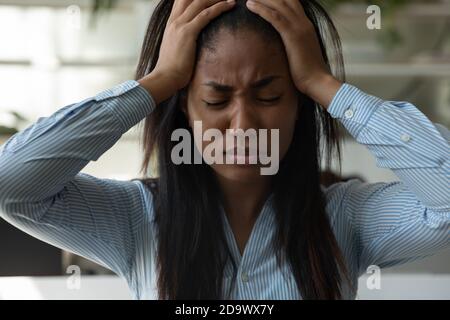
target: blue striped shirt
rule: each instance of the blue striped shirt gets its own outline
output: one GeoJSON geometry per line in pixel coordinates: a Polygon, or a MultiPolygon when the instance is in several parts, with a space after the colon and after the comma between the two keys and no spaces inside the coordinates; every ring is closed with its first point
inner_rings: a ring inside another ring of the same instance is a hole
{"type": "MultiPolygon", "coordinates": [[[[75,253],[107,267],[126,280],[135,299],[155,299],[155,253],[156,245],[152,193],[139,180],[125,181],[99,178],[80,172],[90,161],[94,161],[115,144],[123,134],[151,113],[156,106],[153,97],[135,81],[127,81],[88,99],[65,107],[48,117],[40,118],[32,125],[10,138],[0,149],[0,216],[23,231],[50,244],[75,253]]],[[[323,189],[327,200],[326,208],[332,228],[345,259],[354,285],[369,265],[388,267],[429,256],[449,246],[450,206],[450,192],[449,130],[441,125],[433,123],[411,103],[385,101],[365,93],[353,86],[344,83],[327,110],[332,117],[338,119],[358,142],[365,145],[377,159],[377,166],[392,169],[400,180],[388,183],[366,183],[357,179],[336,183],[323,189]]],[[[237,281],[231,292],[233,299],[300,299],[294,278],[288,266],[278,267],[272,245],[275,234],[274,207],[270,196],[256,221],[242,257],[225,214],[221,211],[228,243],[237,262],[237,281]]],[[[224,294],[228,290],[232,276],[231,264],[227,264],[224,276],[224,294]]],[[[345,299],[355,299],[355,292],[344,290],[345,299]]]]}

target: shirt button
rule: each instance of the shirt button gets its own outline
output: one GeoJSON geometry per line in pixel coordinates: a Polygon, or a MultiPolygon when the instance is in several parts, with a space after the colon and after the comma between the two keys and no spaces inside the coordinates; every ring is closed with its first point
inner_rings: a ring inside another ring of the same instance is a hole
{"type": "Polygon", "coordinates": [[[354,114],[354,111],[351,109],[347,109],[344,114],[345,118],[348,119],[352,118],[354,114]]]}
{"type": "Polygon", "coordinates": [[[404,134],[401,136],[401,140],[405,142],[409,142],[411,138],[408,134],[404,134]]]}
{"type": "Polygon", "coordinates": [[[248,274],[244,272],[244,273],[241,274],[241,280],[244,282],[248,282],[249,280],[248,274]]]}

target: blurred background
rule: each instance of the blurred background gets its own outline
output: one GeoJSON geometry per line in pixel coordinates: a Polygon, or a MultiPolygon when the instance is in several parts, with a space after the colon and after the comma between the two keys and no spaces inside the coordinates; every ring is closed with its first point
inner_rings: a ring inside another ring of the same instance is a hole
{"type": "MultiPolygon", "coordinates": [[[[159,1],[153,0],[0,0],[0,146],[12,135],[43,116],[48,116],[63,106],[82,100],[112,86],[134,77],[139,51],[151,12],[159,1]]],[[[433,121],[450,127],[450,0],[407,1],[403,0],[367,1],[336,0],[321,2],[329,9],[342,38],[346,63],[348,82],[386,100],[411,101],[433,121]],[[369,30],[365,23],[370,15],[366,11],[370,3],[381,6],[381,29],[369,30]]],[[[130,296],[124,282],[107,270],[91,262],[38,241],[0,220],[0,299],[128,299],[130,296]],[[70,265],[78,265],[83,276],[82,287],[76,290],[68,289],[66,282],[70,275],[67,271],[70,265]]],[[[358,299],[450,299],[450,251],[447,250],[427,259],[401,266],[382,270],[381,290],[369,290],[365,282],[367,277],[361,277],[358,299]]],[[[97,161],[90,164],[82,171],[99,177],[126,180],[139,176],[141,157],[139,131],[134,127],[112,148],[97,161]]],[[[373,156],[350,137],[345,137],[342,175],[357,176],[369,182],[390,181],[399,180],[390,171],[377,168],[373,156]]]]}

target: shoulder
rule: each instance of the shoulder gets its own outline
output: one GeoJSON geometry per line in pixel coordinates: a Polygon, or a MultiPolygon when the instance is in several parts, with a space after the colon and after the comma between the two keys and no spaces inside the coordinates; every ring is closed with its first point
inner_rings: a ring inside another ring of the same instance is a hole
{"type": "MultiPolygon", "coordinates": [[[[340,214],[346,211],[346,204],[348,200],[355,196],[358,196],[358,192],[361,192],[368,183],[357,177],[345,179],[341,181],[337,181],[330,184],[326,185],[321,184],[321,189],[323,193],[325,199],[326,205],[326,210],[328,214],[331,223],[335,222],[335,219],[339,217],[340,214]]],[[[365,193],[364,191],[361,195],[365,193]]]]}
{"type": "Polygon", "coordinates": [[[146,179],[141,179],[139,180],[144,187],[148,189],[149,192],[151,192],[152,196],[156,196],[158,191],[159,185],[159,178],[144,178],[146,179]]]}
{"type": "Polygon", "coordinates": [[[132,179],[131,181],[136,184],[140,191],[147,221],[153,221],[155,218],[155,211],[154,213],[155,205],[155,201],[158,194],[159,179],[155,178],[145,178],[143,179],[132,179]]]}

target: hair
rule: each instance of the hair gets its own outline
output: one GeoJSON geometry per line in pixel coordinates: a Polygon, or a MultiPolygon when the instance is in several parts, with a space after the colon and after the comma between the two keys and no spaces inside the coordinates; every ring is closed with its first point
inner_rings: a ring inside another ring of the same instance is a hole
{"type": "MultiPolygon", "coordinates": [[[[179,99],[184,93],[184,87],[164,101],[145,119],[143,134],[144,157],[142,167],[145,177],[140,180],[153,192],[157,240],[157,283],[159,299],[226,299],[235,283],[237,267],[227,243],[220,213],[221,192],[212,169],[207,164],[195,165],[182,164],[176,166],[171,160],[171,151],[175,144],[170,138],[174,129],[183,128],[192,132],[185,114],[180,110],[179,99]],[[230,291],[223,297],[223,277],[225,265],[229,258],[234,271],[230,291]],[[147,175],[154,159],[156,160],[158,178],[151,178],[147,175]]],[[[276,247],[277,263],[287,260],[297,285],[300,294],[303,299],[342,299],[344,278],[350,283],[345,261],[332,230],[325,208],[326,202],[321,186],[321,165],[323,158],[326,167],[330,168],[332,158],[336,156],[340,168],[339,124],[319,105],[308,97],[301,94],[299,105],[302,109],[289,150],[281,161],[279,171],[273,178],[272,188],[276,215],[276,247]]],[[[229,30],[254,30],[267,39],[281,41],[281,37],[272,25],[246,8],[245,0],[237,0],[235,7],[212,20],[200,33],[197,40],[197,57],[201,50],[213,47],[215,37],[222,28],[229,30]]],[[[339,36],[328,14],[320,4],[313,0],[301,1],[308,18],[312,21],[319,40],[324,59],[333,74],[344,82],[344,66],[339,36]]],[[[156,64],[165,27],[173,5],[173,0],[161,0],[152,14],[145,37],[136,73],[136,79],[140,79],[152,71],[156,64]]]]}

